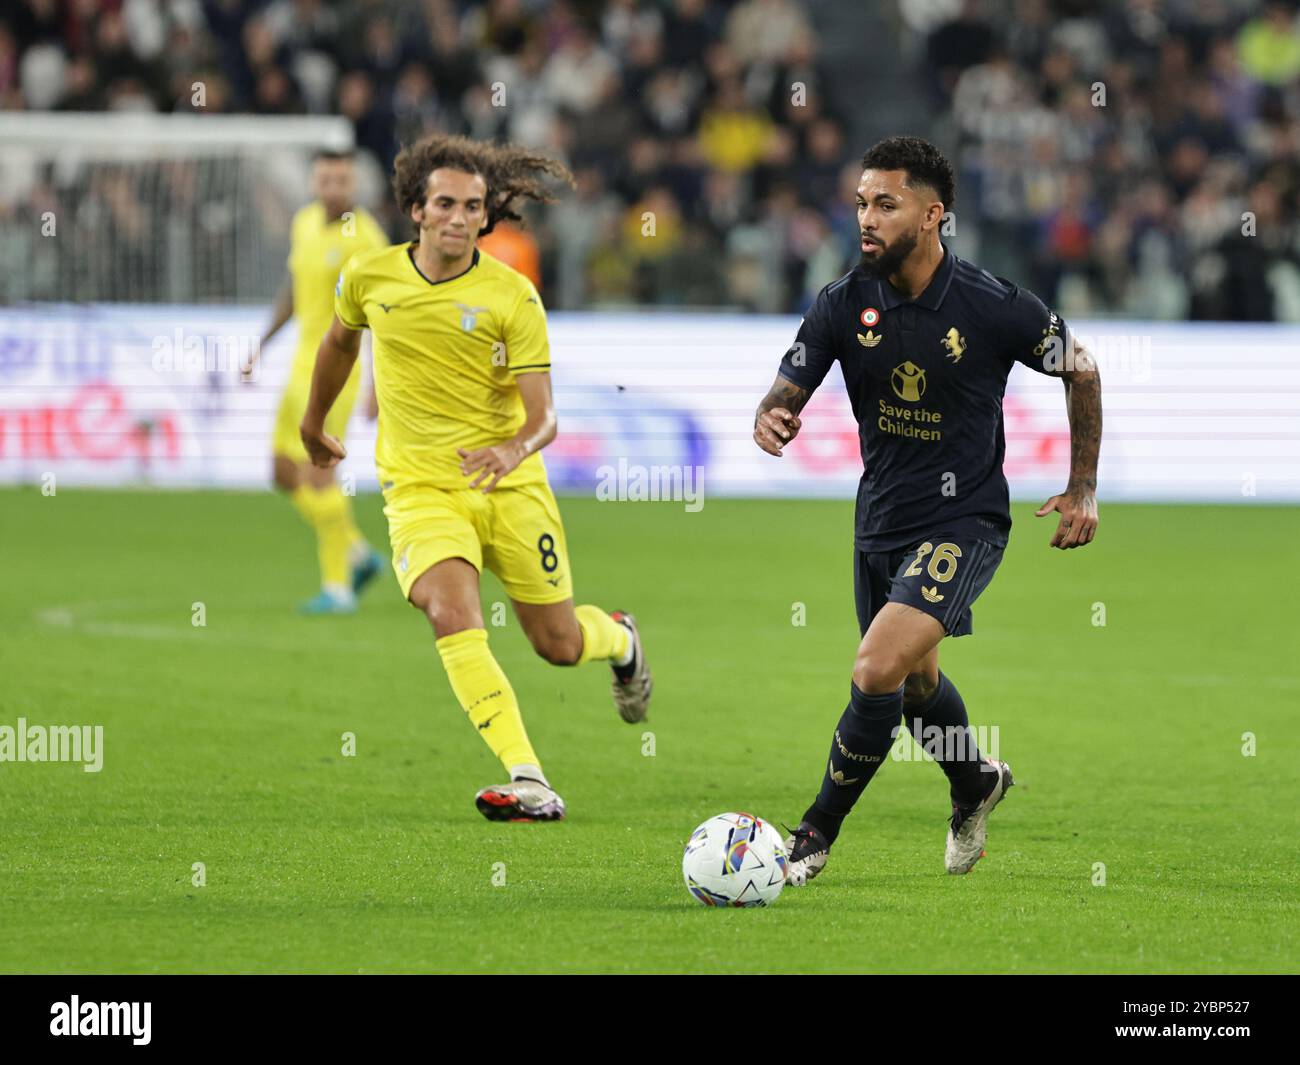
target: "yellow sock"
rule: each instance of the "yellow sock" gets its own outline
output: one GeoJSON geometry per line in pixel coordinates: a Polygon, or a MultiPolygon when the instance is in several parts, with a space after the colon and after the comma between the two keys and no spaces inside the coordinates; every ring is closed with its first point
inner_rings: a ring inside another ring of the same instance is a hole
{"type": "Polygon", "coordinates": [[[301,516],[313,530],[317,537],[318,561],[320,565],[322,586],[326,584],[325,569],[325,560],[327,556],[324,547],[323,527],[327,519],[321,512],[321,494],[310,485],[302,483],[290,493],[290,500],[301,516]]]}
{"type": "Polygon", "coordinates": [[[314,529],[317,523],[316,514],[316,492],[310,485],[303,483],[293,490],[289,497],[292,504],[306,522],[314,529]]]}
{"type": "Polygon", "coordinates": [[[436,640],[436,646],[455,695],[481,736],[508,771],[521,764],[541,766],[529,741],[513,689],[488,647],[488,635],[485,629],[468,629],[436,640]]]}
{"type": "Polygon", "coordinates": [[[349,502],[336,484],[315,490],[314,510],[322,588],[350,590],[349,555],[351,519],[349,502]]]}
{"type": "Polygon", "coordinates": [[[583,638],[583,645],[578,664],[594,660],[622,659],[628,652],[631,635],[627,628],[613,619],[608,613],[593,605],[580,605],[574,609],[583,638]]]}
{"type": "Polygon", "coordinates": [[[364,554],[363,548],[368,550],[370,545],[356,523],[353,514],[351,499],[339,491],[344,503],[344,517],[349,557],[364,554]]]}

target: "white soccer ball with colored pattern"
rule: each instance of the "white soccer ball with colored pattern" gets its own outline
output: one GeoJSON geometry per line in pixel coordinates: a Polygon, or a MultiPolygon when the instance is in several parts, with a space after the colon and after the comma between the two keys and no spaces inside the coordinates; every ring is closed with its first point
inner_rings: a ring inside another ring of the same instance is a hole
{"type": "Polygon", "coordinates": [[[788,862],[782,838],[771,824],[751,814],[732,811],[709,818],[694,831],[685,846],[682,864],[684,880],[691,895],[706,906],[745,907],[770,905],[779,895],[786,881],[788,862]]]}

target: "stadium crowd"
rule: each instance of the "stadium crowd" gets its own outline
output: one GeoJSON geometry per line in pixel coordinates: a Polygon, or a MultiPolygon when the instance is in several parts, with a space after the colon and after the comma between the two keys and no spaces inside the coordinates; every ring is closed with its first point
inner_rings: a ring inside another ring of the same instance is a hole
{"type": "MultiPolygon", "coordinates": [[[[432,129],[520,141],[563,157],[577,184],[553,206],[531,211],[528,231],[500,233],[497,250],[537,276],[552,308],[663,304],[797,312],[856,259],[853,202],[863,128],[890,133],[891,94],[922,96],[930,128],[904,130],[933,138],[958,164],[958,195],[950,228],[952,246],[997,273],[1028,284],[1068,314],[1300,320],[1300,22],[1293,4],[1239,0],[901,0],[885,5],[893,40],[872,42],[897,54],[905,75],[861,99],[821,55],[824,3],[795,0],[350,0],[9,0],[0,14],[0,108],[42,111],[132,110],[344,115],[364,156],[386,169],[401,143],[432,129]]],[[[20,203],[0,190],[0,228],[60,193],[45,186],[20,203]]],[[[99,191],[116,215],[132,214],[132,185],[106,180],[99,191]]],[[[387,202],[383,219],[395,239],[407,231],[387,202]]]]}

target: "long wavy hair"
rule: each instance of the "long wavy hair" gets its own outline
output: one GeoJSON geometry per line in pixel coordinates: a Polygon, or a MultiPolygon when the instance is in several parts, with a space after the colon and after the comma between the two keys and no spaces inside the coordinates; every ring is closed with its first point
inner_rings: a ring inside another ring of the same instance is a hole
{"type": "Polygon", "coordinates": [[[402,215],[409,218],[411,208],[426,202],[428,176],[436,169],[446,167],[481,176],[486,184],[486,222],[479,236],[489,234],[500,220],[522,221],[515,202],[522,199],[543,203],[556,201],[546,185],[547,177],[572,187],[573,175],[561,162],[517,145],[482,142],[455,135],[433,134],[403,148],[396,158],[393,180],[393,190],[402,215]]]}

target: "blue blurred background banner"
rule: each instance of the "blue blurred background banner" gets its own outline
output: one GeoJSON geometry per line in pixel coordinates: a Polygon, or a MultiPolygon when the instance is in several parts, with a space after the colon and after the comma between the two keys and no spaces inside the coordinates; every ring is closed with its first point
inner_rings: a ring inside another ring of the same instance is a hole
{"type": "MultiPolygon", "coordinates": [[[[262,352],[257,381],[243,383],[239,363],[256,343],[265,315],[256,307],[52,305],[0,311],[0,482],[37,483],[46,471],[57,470],[61,484],[262,487],[266,484],[271,429],[295,341],[291,327],[262,352]]],[[[799,444],[779,460],[760,453],[751,438],[753,414],[799,324],[794,316],[556,314],[549,320],[560,435],[543,456],[557,490],[588,494],[622,484],[624,493],[677,485],[719,495],[851,498],[861,467],[856,432],[839,372],[833,370],[806,410],[799,444]]],[[[1141,501],[1206,500],[1243,503],[1300,501],[1300,328],[1280,325],[1231,326],[1079,320],[1072,327],[1096,355],[1106,387],[1107,425],[1099,473],[1108,499],[1141,501]]],[[[1069,443],[1061,382],[1016,366],[1004,402],[1008,477],[1016,498],[1035,499],[1061,490],[1068,471],[1069,443]]],[[[358,403],[348,435],[349,457],[341,470],[359,492],[377,488],[372,457],[375,426],[358,403]]]]}

